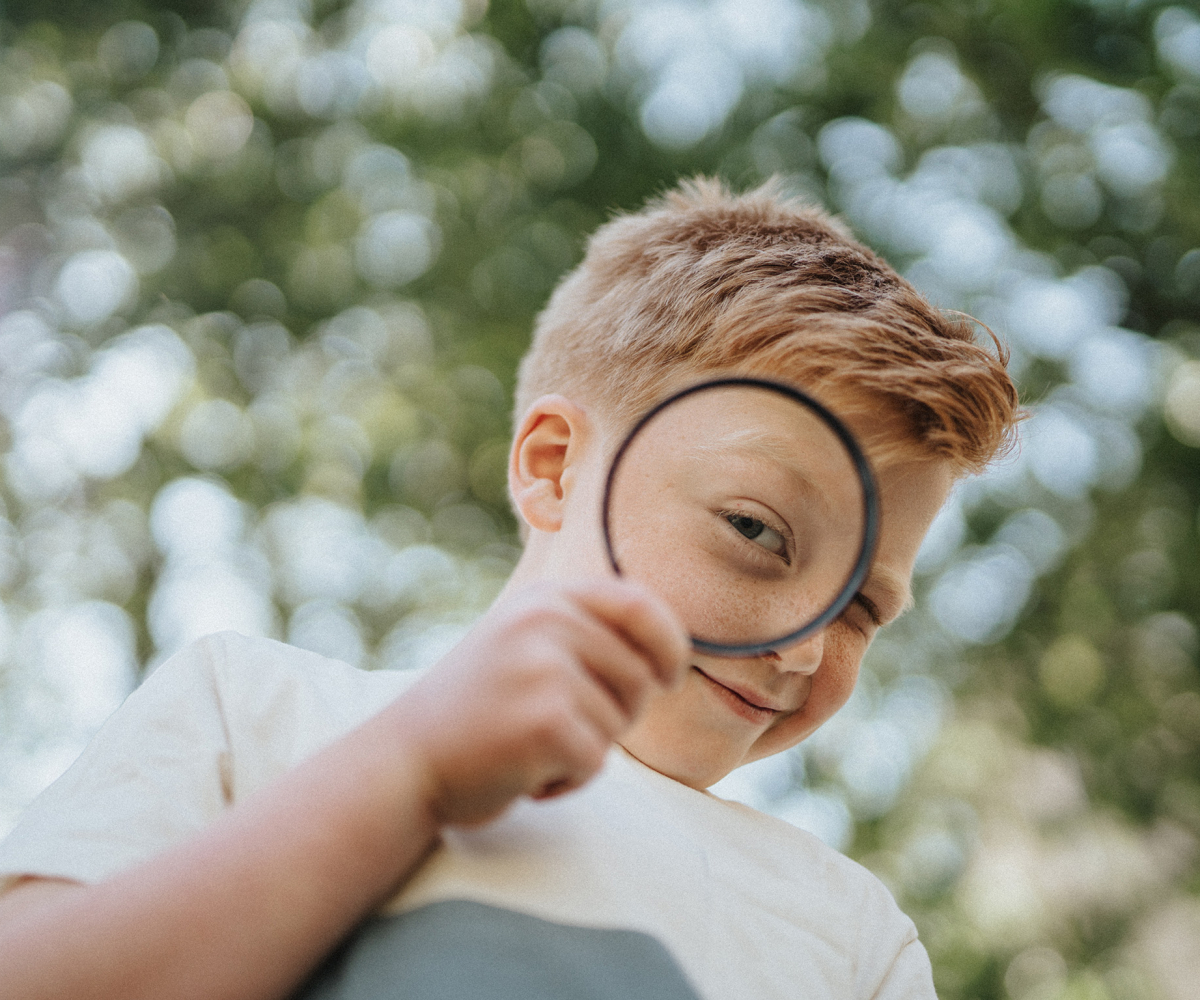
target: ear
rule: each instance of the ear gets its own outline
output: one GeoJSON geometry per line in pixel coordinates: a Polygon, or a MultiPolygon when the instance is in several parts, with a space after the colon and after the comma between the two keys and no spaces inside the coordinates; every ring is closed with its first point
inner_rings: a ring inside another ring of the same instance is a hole
{"type": "Polygon", "coordinates": [[[545,532],[558,532],[562,523],[564,502],[570,491],[579,460],[590,435],[590,425],[586,412],[571,400],[561,395],[547,395],[536,400],[525,415],[516,431],[510,456],[508,476],[509,488],[518,511],[531,528],[545,532]]]}

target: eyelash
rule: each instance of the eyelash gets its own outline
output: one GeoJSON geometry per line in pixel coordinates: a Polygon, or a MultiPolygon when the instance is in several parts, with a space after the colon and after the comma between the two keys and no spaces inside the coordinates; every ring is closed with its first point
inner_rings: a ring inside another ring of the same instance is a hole
{"type": "MultiPolygon", "coordinates": [[[[875,629],[881,628],[883,624],[881,620],[878,612],[873,603],[861,593],[856,593],[847,607],[847,611],[851,605],[857,605],[868,617],[875,629]]],[[[867,631],[862,629],[857,629],[865,635],[868,635],[867,631]]]]}
{"type": "Polygon", "coordinates": [[[789,532],[763,518],[755,516],[743,509],[722,509],[716,511],[717,515],[727,522],[734,533],[748,551],[765,565],[774,565],[781,561],[790,567],[792,560],[793,543],[789,532]],[[784,538],[785,550],[784,554],[777,554],[748,538],[743,534],[728,520],[733,517],[742,517],[757,521],[784,538]]]}

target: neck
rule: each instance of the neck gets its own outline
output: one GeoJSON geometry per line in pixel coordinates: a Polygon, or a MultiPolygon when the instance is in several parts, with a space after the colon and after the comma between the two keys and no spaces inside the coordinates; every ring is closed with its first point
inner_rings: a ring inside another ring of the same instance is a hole
{"type": "Polygon", "coordinates": [[[531,529],[517,564],[501,592],[501,596],[507,596],[510,592],[541,581],[563,581],[576,580],[586,577],[606,577],[612,575],[612,571],[592,532],[586,537],[578,537],[566,525],[557,532],[543,532],[531,529]]]}

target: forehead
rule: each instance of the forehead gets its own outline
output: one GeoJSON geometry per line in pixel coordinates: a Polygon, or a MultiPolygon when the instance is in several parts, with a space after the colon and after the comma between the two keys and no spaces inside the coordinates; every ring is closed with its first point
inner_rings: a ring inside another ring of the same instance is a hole
{"type": "MultiPolygon", "coordinates": [[[[703,387],[724,380],[750,379],[775,384],[810,397],[852,431],[863,450],[874,460],[920,460],[939,457],[941,453],[929,444],[900,396],[858,383],[844,371],[831,370],[826,366],[815,372],[808,363],[787,364],[798,359],[789,357],[769,367],[751,364],[719,369],[678,371],[673,378],[663,380],[647,395],[635,388],[625,399],[623,412],[604,407],[613,419],[604,421],[623,438],[644,414],[679,394],[698,389],[694,396],[708,398],[710,412],[733,405],[703,387]]],[[[785,392],[764,389],[756,392],[749,390],[739,406],[747,410],[791,405],[785,392]]]]}
{"type": "Polygon", "coordinates": [[[635,426],[655,425],[663,435],[673,435],[679,444],[689,440],[703,440],[724,446],[753,447],[781,460],[787,457],[797,441],[833,436],[837,418],[827,419],[823,406],[800,395],[793,396],[785,389],[756,384],[718,383],[697,386],[663,401],[635,426]]]}
{"type": "Polygon", "coordinates": [[[851,502],[862,495],[861,477],[854,455],[842,438],[849,431],[827,418],[819,408],[785,392],[754,385],[734,384],[708,386],[670,400],[641,423],[627,446],[630,450],[656,454],[664,468],[679,460],[702,464],[713,470],[740,468],[743,474],[786,479],[798,490],[834,501],[851,502]]]}

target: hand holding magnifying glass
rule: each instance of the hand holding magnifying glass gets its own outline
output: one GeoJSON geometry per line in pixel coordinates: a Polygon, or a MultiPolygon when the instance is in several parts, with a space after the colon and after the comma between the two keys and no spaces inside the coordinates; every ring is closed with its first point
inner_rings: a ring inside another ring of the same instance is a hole
{"type": "Polygon", "coordinates": [[[602,523],[609,559],[615,571],[648,584],[681,614],[698,652],[731,657],[754,656],[801,641],[837,617],[854,596],[868,573],[879,528],[878,494],[868,461],[852,434],[833,413],[799,389],[755,378],[726,378],[691,386],[657,405],[636,424],[615,455],[607,478],[602,523]]]}

